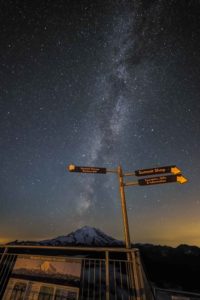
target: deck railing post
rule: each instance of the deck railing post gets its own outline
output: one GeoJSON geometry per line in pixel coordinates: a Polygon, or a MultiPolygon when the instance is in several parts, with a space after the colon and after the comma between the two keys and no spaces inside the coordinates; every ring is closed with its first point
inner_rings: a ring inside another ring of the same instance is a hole
{"type": "Polygon", "coordinates": [[[106,300],[109,300],[110,298],[110,285],[109,270],[109,253],[107,250],[105,253],[105,261],[106,277],[106,300]]]}
{"type": "Polygon", "coordinates": [[[131,251],[132,261],[132,272],[133,276],[134,288],[136,296],[136,300],[144,300],[141,297],[141,289],[140,282],[138,274],[138,267],[137,263],[135,250],[133,250],[131,251]]]}
{"type": "MultiPolygon", "coordinates": [[[[4,257],[6,254],[8,250],[7,246],[5,249],[4,247],[4,252],[2,254],[0,261],[0,267],[3,261],[4,257]]],[[[1,270],[0,269],[0,271],[1,271],[1,270]]]]}

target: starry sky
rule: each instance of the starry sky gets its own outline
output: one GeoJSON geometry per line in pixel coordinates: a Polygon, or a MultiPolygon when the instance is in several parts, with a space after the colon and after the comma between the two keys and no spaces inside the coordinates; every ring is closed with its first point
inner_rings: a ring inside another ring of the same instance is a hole
{"type": "Polygon", "coordinates": [[[23,1],[6,0],[1,2],[0,17],[0,162],[0,243],[12,240],[39,240],[64,235],[85,225],[97,227],[115,238],[123,239],[123,230],[119,192],[118,179],[116,174],[92,174],[69,173],[65,168],[70,164],[105,167],[115,169],[120,163],[125,173],[139,169],[171,165],[177,165],[188,179],[188,183],[182,185],[174,183],[152,186],[126,187],[126,196],[131,238],[133,242],[151,243],[175,246],[184,243],[200,246],[200,186],[199,182],[200,164],[199,150],[200,144],[200,2],[196,0],[92,0],[23,1]]]}

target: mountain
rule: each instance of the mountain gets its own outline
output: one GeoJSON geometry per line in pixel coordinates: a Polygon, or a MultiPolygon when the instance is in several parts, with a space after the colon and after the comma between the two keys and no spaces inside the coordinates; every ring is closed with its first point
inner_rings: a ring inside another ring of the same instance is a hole
{"type": "Polygon", "coordinates": [[[107,235],[100,230],[92,227],[86,226],[83,227],[65,236],[60,236],[54,239],[40,241],[40,245],[57,246],[65,246],[69,245],[80,246],[101,246],[99,247],[106,246],[119,246],[117,247],[123,246],[123,242],[115,239],[110,236],[107,235]]]}
{"type": "Polygon", "coordinates": [[[60,236],[52,239],[35,242],[36,241],[15,241],[8,244],[11,245],[32,245],[53,246],[86,246],[107,247],[105,246],[114,247],[123,247],[124,243],[107,235],[100,230],[99,229],[87,226],[85,226],[65,236],[60,236]]]}

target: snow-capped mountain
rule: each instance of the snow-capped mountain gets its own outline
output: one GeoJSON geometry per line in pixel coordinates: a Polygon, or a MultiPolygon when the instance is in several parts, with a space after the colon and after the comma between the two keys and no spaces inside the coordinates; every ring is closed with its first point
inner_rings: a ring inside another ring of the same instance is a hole
{"type": "Polygon", "coordinates": [[[99,246],[122,246],[123,244],[122,242],[111,237],[107,235],[100,230],[92,227],[86,226],[83,227],[65,236],[60,236],[54,239],[46,240],[40,242],[40,245],[61,245],[63,246],[68,245],[99,246]]]}
{"type": "Polygon", "coordinates": [[[97,246],[102,247],[106,246],[117,247],[121,247],[123,246],[123,242],[113,238],[112,237],[107,235],[100,230],[92,227],[86,226],[83,227],[65,236],[60,236],[52,239],[35,242],[36,241],[15,241],[8,244],[29,245],[33,245],[54,246],[97,246]]]}
{"type": "Polygon", "coordinates": [[[56,268],[48,261],[46,261],[42,263],[40,267],[41,271],[48,273],[56,273],[56,268]]]}

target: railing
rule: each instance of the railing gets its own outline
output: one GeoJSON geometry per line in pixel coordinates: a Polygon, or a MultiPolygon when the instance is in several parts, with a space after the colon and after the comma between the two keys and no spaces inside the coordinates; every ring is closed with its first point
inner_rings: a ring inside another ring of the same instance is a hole
{"type": "Polygon", "coordinates": [[[166,289],[154,288],[155,296],[156,296],[156,300],[200,300],[200,294],[196,293],[184,292],[185,291],[174,290],[166,289]]]}
{"type": "MultiPolygon", "coordinates": [[[[80,300],[89,299],[97,299],[101,300],[106,299],[106,260],[83,260],[82,279],[81,289],[80,294],[80,300]]],[[[109,284],[108,286],[110,299],[136,299],[134,295],[135,293],[132,281],[131,267],[132,263],[131,261],[115,260],[109,260],[109,284]]]]}
{"type": "MultiPolygon", "coordinates": [[[[13,267],[17,258],[24,255],[45,256],[50,257],[49,252],[50,250],[56,252],[56,256],[51,255],[51,257],[72,259],[81,261],[81,273],[80,282],[78,287],[79,293],[78,299],[85,300],[150,300],[154,299],[153,294],[145,275],[141,263],[138,249],[111,248],[61,247],[39,247],[25,246],[17,247],[14,246],[5,248],[0,260],[0,299],[7,300],[60,300],[77,299],[67,296],[56,296],[54,291],[54,296],[46,294],[30,291],[30,295],[25,297],[22,290],[16,291],[16,295],[6,297],[8,289],[7,285],[11,275],[13,267]],[[89,258],[95,253],[99,253],[105,258],[89,258]],[[114,259],[115,256],[120,254],[123,258],[114,259]],[[74,255],[68,255],[68,253],[72,253],[74,251],[74,255]],[[89,255],[85,255],[88,251],[89,255]]],[[[55,286],[52,281],[50,285],[55,286]]]]}
{"type": "Polygon", "coordinates": [[[84,259],[82,265],[82,277],[80,291],[80,298],[81,300],[86,299],[105,299],[106,297],[106,282],[105,278],[106,270],[105,260],[89,259],[84,259]]]}
{"type": "Polygon", "coordinates": [[[16,255],[7,255],[7,251],[6,249],[4,253],[1,257],[0,264],[0,300],[1,298],[2,297],[7,285],[9,277],[14,266],[16,259],[16,255]]]}

